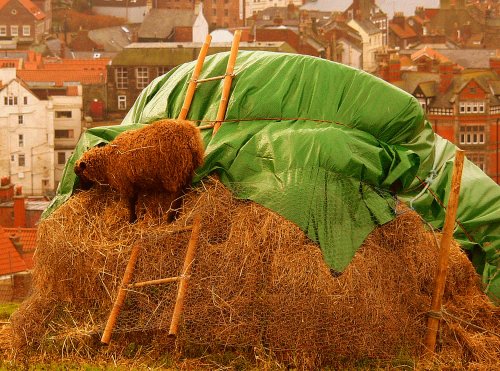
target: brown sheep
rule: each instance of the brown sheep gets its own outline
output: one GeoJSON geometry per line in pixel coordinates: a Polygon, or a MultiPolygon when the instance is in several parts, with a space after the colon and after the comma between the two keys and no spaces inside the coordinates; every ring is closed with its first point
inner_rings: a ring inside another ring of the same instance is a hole
{"type": "Polygon", "coordinates": [[[187,121],[164,119],[153,123],[143,128],[124,132],[117,136],[114,140],[104,147],[95,147],[84,153],[75,166],[74,171],[79,177],[82,184],[96,183],[108,185],[117,191],[122,197],[127,198],[130,204],[130,218],[132,222],[136,220],[135,207],[139,193],[163,191],[171,195],[172,200],[177,199],[190,184],[196,168],[203,164],[204,148],[202,139],[199,130],[191,123],[187,121]]]}

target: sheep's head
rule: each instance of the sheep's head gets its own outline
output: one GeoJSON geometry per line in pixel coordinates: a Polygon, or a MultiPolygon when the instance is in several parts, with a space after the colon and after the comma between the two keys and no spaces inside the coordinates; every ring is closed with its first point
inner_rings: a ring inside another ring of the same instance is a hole
{"type": "Polygon", "coordinates": [[[74,169],[75,174],[79,177],[81,185],[85,188],[89,188],[94,183],[107,184],[106,169],[107,152],[103,148],[95,147],[85,153],[76,163],[74,169]]]}

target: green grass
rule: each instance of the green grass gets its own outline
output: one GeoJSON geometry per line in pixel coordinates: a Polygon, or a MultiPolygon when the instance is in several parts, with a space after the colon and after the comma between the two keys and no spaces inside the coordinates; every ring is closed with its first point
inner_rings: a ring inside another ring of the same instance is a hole
{"type": "Polygon", "coordinates": [[[0,303],[0,321],[6,321],[10,318],[11,314],[15,312],[18,308],[19,307],[19,303],[0,303]]]}

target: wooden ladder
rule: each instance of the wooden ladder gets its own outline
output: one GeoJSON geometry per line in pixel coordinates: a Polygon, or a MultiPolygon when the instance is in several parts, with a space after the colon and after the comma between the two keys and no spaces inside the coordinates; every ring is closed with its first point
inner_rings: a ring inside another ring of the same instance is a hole
{"type": "MultiPolygon", "coordinates": [[[[191,230],[191,233],[182,270],[179,276],[147,281],[131,283],[136,263],[139,257],[141,247],[140,243],[136,243],[133,247],[116,297],[101,339],[102,343],[109,345],[113,331],[129,290],[140,287],[164,284],[174,282],[179,282],[177,296],[168,335],[172,337],[176,337],[184,303],[187,287],[187,282],[190,277],[191,268],[193,263],[201,226],[201,214],[196,214],[193,219],[193,225],[176,229],[172,233],[191,230]]],[[[234,69],[242,31],[237,30],[234,35],[225,75],[202,79],[199,78],[211,41],[212,36],[208,35],[201,49],[187,89],[185,99],[178,118],[184,120],[187,116],[193,99],[197,84],[212,81],[224,79],[223,89],[212,136],[216,134],[224,120],[234,73],[234,69]]]]}

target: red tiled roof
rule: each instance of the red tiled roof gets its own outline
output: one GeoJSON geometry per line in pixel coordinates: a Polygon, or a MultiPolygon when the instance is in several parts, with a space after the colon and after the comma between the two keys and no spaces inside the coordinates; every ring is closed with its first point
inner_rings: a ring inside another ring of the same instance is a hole
{"type": "Polygon", "coordinates": [[[107,70],[79,70],[55,69],[53,70],[41,69],[39,70],[17,70],[17,76],[24,81],[29,84],[33,82],[38,82],[53,83],[57,86],[64,86],[64,82],[79,82],[82,84],[94,84],[107,82],[107,70]]]}
{"type": "Polygon", "coordinates": [[[54,69],[55,70],[65,69],[66,70],[105,70],[111,59],[107,58],[91,59],[64,59],[44,58],[43,63],[43,69],[50,70],[54,69]]]}
{"type": "Polygon", "coordinates": [[[394,32],[398,37],[402,39],[416,37],[417,35],[415,31],[412,28],[405,24],[404,27],[399,26],[399,25],[394,23],[390,23],[389,26],[392,32],[394,32]]]}
{"type": "Polygon", "coordinates": [[[0,276],[4,275],[8,275],[19,272],[25,271],[28,269],[26,264],[19,253],[15,248],[4,229],[0,225],[0,276]]]}
{"type": "Polygon", "coordinates": [[[23,251],[30,251],[35,250],[36,246],[36,240],[37,228],[7,228],[3,228],[7,235],[16,235],[20,236],[20,240],[23,245],[23,251]]]}

